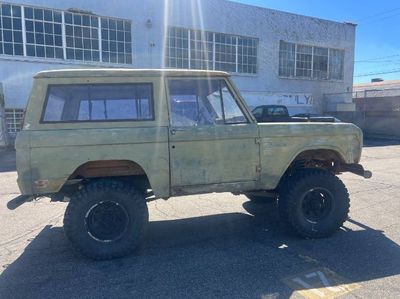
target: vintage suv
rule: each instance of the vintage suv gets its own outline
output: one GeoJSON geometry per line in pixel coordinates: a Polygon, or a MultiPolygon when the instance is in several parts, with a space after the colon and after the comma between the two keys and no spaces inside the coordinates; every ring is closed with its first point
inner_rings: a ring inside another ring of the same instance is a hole
{"type": "Polygon", "coordinates": [[[210,71],[103,69],[61,70],[40,72],[35,76],[22,131],[16,138],[18,182],[22,194],[32,198],[48,196],[57,201],[69,201],[64,220],[64,229],[67,237],[79,252],[94,259],[108,259],[126,255],[138,246],[148,219],[147,201],[174,196],[215,192],[229,192],[246,195],[251,199],[260,199],[276,194],[281,217],[298,235],[309,238],[318,238],[328,236],[337,231],[346,219],[349,211],[349,195],[344,185],[335,175],[349,171],[367,178],[372,175],[359,164],[363,139],[361,130],[352,124],[338,123],[257,123],[227,73],[210,71]]]}

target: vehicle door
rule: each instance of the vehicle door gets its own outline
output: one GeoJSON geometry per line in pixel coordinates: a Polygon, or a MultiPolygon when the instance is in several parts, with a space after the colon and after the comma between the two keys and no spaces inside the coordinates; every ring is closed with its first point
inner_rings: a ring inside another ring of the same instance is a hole
{"type": "Polygon", "coordinates": [[[258,129],[257,124],[250,121],[246,116],[225,79],[206,77],[204,78],[170,78],[166,80],[170,111],[170,155],[171,183],[172,187],[216,184],[238,182],[254,181],[258,179],[259,158],[258,129]]]}

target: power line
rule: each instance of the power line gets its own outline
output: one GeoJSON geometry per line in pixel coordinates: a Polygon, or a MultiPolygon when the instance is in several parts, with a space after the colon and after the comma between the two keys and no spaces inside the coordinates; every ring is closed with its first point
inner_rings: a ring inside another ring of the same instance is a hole
{"type": "Polygon", "coordinates": [[[388,58],[399,57],[400,55],[400,54],[393,54],[395,55],[384,56],[367,59],[354,61],[356,62],[354,63],[368,62],[380,60],[388,58]]]}
{"type": "Polygon", "coordinates": [[[400,10],[400,6],[399,8],[396,8],[380,12],[363,18],[355,21],[358,22],[359,22],[370,19],[370,18],[374,18],[378,16],[384,15],[395,11],[400,10]]]}
{"type": "Polygon", "coordinates": [[[396,14],[391,15],[376,19],[361,23],[362,24],[376,23],[376,22],[384,20],[400,15],[400,13],[396,13],[396,14]]]}
{"type": "Polygon", "coordinates": [[[387,74],[396,73],[400,73],[400,68],[396,68],[398,69],[394,69],[385,71],[375,72],[359,74],[354,76],[355,77],[364,77],[376,75],[387,74]]]}

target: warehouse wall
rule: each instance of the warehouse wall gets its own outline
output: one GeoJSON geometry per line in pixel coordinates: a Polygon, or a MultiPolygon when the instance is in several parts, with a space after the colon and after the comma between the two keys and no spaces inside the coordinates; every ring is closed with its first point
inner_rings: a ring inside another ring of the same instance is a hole
{"type": "MultiPolygon", "coordinates": [[[[240,90],[251,98],[264,94],[258,99],[264,99],[266,95],[294,94],[307,96],[312,95],[313,101],[302,107],[313,110],[322,111],[322,94],[350,91],[352,86],[355,30],[353,25],[339,23],[240,4],[222,0],[157,0],[135,1],[121,0],[117,1],[79,0],[54,1],[48,0],[13,0],[14,3],[61,9],[76,8],[91,11],[95,14],[132,20],[133,54],[133,68],[162,68],[164,60],[163,46],[165,24],[182,27],[254,37],[259,38],[258,71],[257,75],[234,75],[233,77],[240,90]],[[279,57],[279,44],[280,40],[308,45],[345,49],[345,72],[344,80],[339,82],[316,80],[284,79],[278,77],[279,57]],[[151,29],[146,26],[147,19],[152,21],[151,29]]],[[[31,78],[35,72],[48,69],[94,66],[89,64],[81,65],[74,63],[50,63],[45,60],[21,58],[17,62],[15,57],[4,58],[0,56],[0,79],[3,83],[7,107],[24,107],[32,82],[31,78]]]]}

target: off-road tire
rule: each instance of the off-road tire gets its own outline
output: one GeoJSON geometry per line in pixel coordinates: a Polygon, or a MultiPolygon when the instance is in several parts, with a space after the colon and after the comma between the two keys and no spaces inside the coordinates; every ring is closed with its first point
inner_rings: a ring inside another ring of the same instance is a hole
{"type": "Polygon", "coordinates": [[[285,223],[299,236],[307,238],[321,238],[330,236],[337,231],[341,227],[348,217],[350,205],[349,194],[343,182],[336,176],[326,171],[322,170],[309,169],[298,171],[291,176],[285,179],[280,188],[280,192],[278,202],[280,218],[285,223]],[[324,213],[328,213],[320,219],[316,220],[310,220],[304,211],[305,197],[312,192],[320,192],[319,190],[323,190],[322,192],[329,195],[326,197],[332,197],[331,204],[324,213]]]}
{"type": "Polygon", "coordinates": [[[138,191],[132,186],[123,182],[113,179],[101,179],[90,182],[72,196],[64,216],[64,230],[65,234],[72,243],[74,250],[87,257],[98,260],[106,260],[125,256],[133,252],[139,245],[148,220],[148,210],[144,194],[138,191]],[[99,240],[93,237],[89,232],[87,219],[93,208],[105,203],[111,203],[120,208],[124,211],[125,226],[118,239],[112,240],[99,240]]]}

